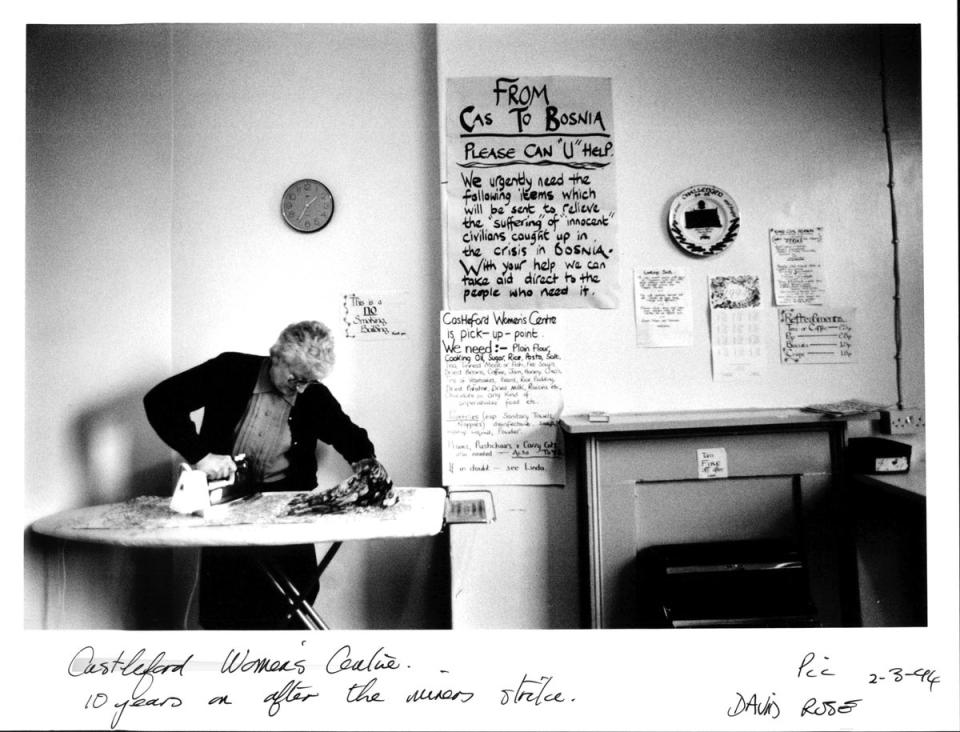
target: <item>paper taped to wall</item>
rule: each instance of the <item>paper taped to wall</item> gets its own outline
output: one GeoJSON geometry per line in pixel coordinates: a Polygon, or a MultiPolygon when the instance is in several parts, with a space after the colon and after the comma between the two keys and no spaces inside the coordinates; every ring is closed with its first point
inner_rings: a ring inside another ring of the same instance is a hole
{"type": "Polygon", "coordinates": [[[449,311],[441,314],[442,376],[442,444],[444,485],[563,484],[564,466],[558,423],[562,405],[559,317],[557,311],[483,311],[449,311]]]}

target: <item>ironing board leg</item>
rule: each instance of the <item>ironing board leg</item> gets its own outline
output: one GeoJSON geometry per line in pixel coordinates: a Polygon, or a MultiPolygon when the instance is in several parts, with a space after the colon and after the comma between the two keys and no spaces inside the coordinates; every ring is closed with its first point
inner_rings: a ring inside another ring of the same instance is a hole
{"type": "MultiPolygon", "coordinates": [[[[320,578],[341,547],[342,542],[333,542],[327,550],[318,565],[313,578],[310,584],[304,592],[304,596],[309,596],[318,590],[320,578]]],[[[291,616],[292,612],[286,616],[288,621],[291,616]]],[[[324,629],[330,629],[325,627],[324,629]]]]}
{"type": "Polygon", "coordinates": [[[299,591],[294,584],[280,568],[269,564],[258,558],[257,563],[266,576],[291,607],[291,612],[285,617],[289,618],[295,614],[307,629],[316,630],[328,630],[329,628],[313,607],[299,591]]]}
{"type": "MultiPolygon", "coordinates": [[[[328,549],[323,558],[318,565],[315,577],[313,584],[319,585],[319,578],[332,560],[341,546],[342,542],[334,542],[328,549]]],[[[310,590],[312,591],[315,587],[311,586],[310,590]]]]}
{"type": "Polygon", "coordinates": [[[320,578],[328,566],[335,556],[340,547],[343,542],[334,542],[328,549],[319,563],[315,572],[314,577],[303,594],[309,596],[318,590],[320,578]]]}

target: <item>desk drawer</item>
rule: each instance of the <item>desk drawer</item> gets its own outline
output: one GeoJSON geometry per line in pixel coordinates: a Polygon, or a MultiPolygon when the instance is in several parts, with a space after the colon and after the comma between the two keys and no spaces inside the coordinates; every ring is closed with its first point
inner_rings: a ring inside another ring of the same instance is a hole
{"type": "Polygon", "coordinates": [[[697,449],[724,448],[727,455],[729,477],[826,473],[831,471],[830,442],[827,432],[811,432],[737,434],[733,435],[707,434],[692,436],[676,436],[604,439],[599,441],[599,472],[601,485],[610,485],[629,481],[662,481],[698,479],[697,449]]]}

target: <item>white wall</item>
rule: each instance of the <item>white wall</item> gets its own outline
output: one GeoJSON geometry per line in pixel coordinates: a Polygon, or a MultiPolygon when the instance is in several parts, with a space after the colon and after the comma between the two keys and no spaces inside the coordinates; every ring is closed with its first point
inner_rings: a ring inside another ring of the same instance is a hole
{"type": "MultiPolygon", "coordinates": [[[[854,396],[885,403],[896,399],[892,350],[892,257],[886,161],[881,119],[878,35],[872,27],[668,26],[569,26],[442,26],[438,38],[441,76],[516,75],[610,76],[613,81],[621,300],[618,310],[574,309],[564,315],[584,357],[573,355],[565,365],[565,411],[649,411],[734,407],[793,406],[854,396]],[[825,228],[824,262],[831,304],[858,308],[858,363],[794,368],[779,365],[768,239],[769,228],[816,225],[825,228]],[[715,383],[711,376],[706,279],[709,274],[759,272],[767,309],[767,377],[755,381],[715,383]],[[694,345],[688,348],[636,348],[631,277],[633,267],[650,264],[686,266],[693,282],[694,345]],[[665,223],[667,209],[677,192],[700,181],[712,183],[732,194],[741,209],[741,233],[724,254],[703,260],[690,258],[670,242],[665,223]]],[[[909,267],[904,288],[909,295],[905,326],[910,333],[922,327],[922,284],[918,266],[909,267]]],[[[919,191],[916,165],[901,170],[902,223],[916,234],[919,220],[909,202],[919,191]]],[[[894,132],[903,142],[902,154],[914,153],[916,118],[907,132],[894,121],[894,132]]],[[[919,264],[921,255],[919,236],[904,237],[904,260],[919,264]]],[[[922,379],[922,352],[914,348],[910,365],[913,379],[922,379]]]]}
{"type": "MultiPolygon", "coordinates": [[[[337,339],[337,365],[326,382],[352,418],[368,430],[381,459],[398,485],[438,485],[434,380],[439,271],[432,267],[439,206],[431,186],[435,168],[432,29],[416,26],[177,26],[172,33],[174,133],[172,270],[173,274],[173,366],[178,371],[225,349],[265,354],[283,325],[312,317],[337,327],[344,293],[359,290],[406,290],[411,324],[408,339],[363,342],[337,339]],[[335,212],[328,226],[312,236],[292,231],[279,217],[280,198],[287,184],[307,176],[324,181],[335,197],[335,212]]],[[[426,607],[423,588],[438,542],[414,541],[401,545],[395,542],[346,543],[321,582],[320,612],[332,627],[415,627],[447,609],[426,607]],[[382,575],[391,570],[413,585],[383,584],[382,575]],[[414,609],[396,613],[397,605],[414,609]]],[[[319,483],[333,485],[349,475],[349,466],[329,448],[321,458],[319,483]]]]}
{"type": "MultiPolygon", "coordinates": [[[[139,400],[153,382],[227,349],[265,354],[281,328],[292,321],[314,317],[337,327],[343,293],[358,290],[407,290],[409,337],[402,340],[356,342],[338,338],[338,363],[328,383],[354,421],[366,427],[397,485],[438,484],[435,312],[439,309],[439,272],[434,266],[439,206],[432,183],[437,169],[434,30],[420,26],[160,25],[156,26],[42,30],[32,47],[28,155],[27,519],[68,507],[172,490],[169,453],[145,424],[139,400]],[[285,226],[278,211],[285,186],[301,177],[319,177],[337,199],[333,221],[320,233],[303,236],[285,226]],[[92,450],[112,473],[82,478],[85,469],[75,454],[78,428],[105,433],[92,450]],[[149,487],[138,481],[130,441],[161,474],[149,487]],[[56,216],[43,215],[55,199],[68,208],[56,216]],[[80,424],[89,411],[94,427],[80,424]]],[[[446,554],[441,540],[346,544],[323,579],[321,613],[333,627],[418,627],[446,623],[446,605],[429,600],[432,581],[446,582],[446,554]]],[[[65,612],[51,611],[99,572],[69,549],[64,574],[56,548],[30,547],[27,564],[28,627],[128,627],[130,623],[81,593],[65,612]]],[[[334,485],[350,471],[338,454],[325,450],[319,480],[334,485]]],[[[140,573],[127,552],[112,580],[140,573]]],[[[190,563],[165,561],[164,567],[189,579],[190,563]]],[[[122,607],[128,598],[120,591],[112,602],[122,607]]]]}
{"type": "MultiPolygon", "coordinates": [[[[402,486],[435,482],[429,405],[436,399],[429,385],[435,368],[433,315],[439,303],[433,258],[439,205],[431,189],[437,148],[424,123],[434,111],[430,30],[414,26],[179,26],[173,30],[174,124],[173,181],[174,230],[172,240],[174,369],[186,367],[225,349],[265,354],[282,326],[299,319],[316,318],[338,326],[345,291],[406,289],[413,322],[408,339],[359,342],[338,338],[337,365],[327,382],[348,413],[370,432],[383,462],[402,486]],[[278,216],[284,187],[301,177],[317,177],[333,191],[336,212],[328,226],[312,236],[295,233],[278,216]]],[[[338,455],[324,461],[321,481],[340,481],[347,467],[338,455]]]]}
{"type": "MultiPolygon", "coordinates": [[[[882,129],[878,31],[868,26],[496,26],[441,26],[438,32],[439,89],[450,76],[582,76],[612,77],[621,301],[617,310],[577,309],[563,311],[569,346],[564,356],[564,412],[574,414],[590,411],[633,412],[753,407],[788,407],[855,397],[887,404],[897,401],[893,338],[893,272],[886,153],[882,129]],[[784,366],[779,363],[776,311],[773,305],[768,229],[801,226],[824,226],[824,260],[830,304],[857,308],[857,362],[843,365],[784,366]],[[742,382],[716,382],[712,380],[706,282],[709,274],[759,273],[766,311],[767,370],[764,378],[742,382]],[[631,275],[635,266],[682,266],[688,268],[693,288],[694,345],[684,348],[637,348],[631,275]],[[665,223],[668,206],[678,192],[696,183],[710,183],[730,192],[740,207],[742,222],[738,240],[722,254],[705,260],[691,259],[670,242],[665,223]]],[[[455,624],[512,627],[543,624],[561,628],[577,622],[575,582],[558,604],[556,584],[545,589],[541,572],[559,556],[575,557],[577,545],[575,482],[570,474],[565,488],[496,489],[497,514],[507,524],[487,533],[485,545],[473,533],[453,529],[455,624]],[[506,579],[494,570],[516,554],[516,535],[524,537],[522,557],[506,579]],[[519,605],[483,604],[495,586],[502,595],[525,598],[519,605]],[[540,507],[544,502],[564,507],[550,517],[540,507]]],[[[919,114],[916,60],[903,59],[904,38],[895,35],[887,59],[891,82],[891,124],[897,159],[905,344],[904,391],[908,406],[923,406],[923,313],[919,114]]]]}
{"type": "MultiPolygon", "coordinates": [[[[170,90],[168,32],[161,27],[131,27],[121,31],[91,27],[65,33],[49,28],[37,29],[28,42],[26,220],[25,518],[28,522],[56,510],[124,499],[169,484],[168,457],[169,452],[154,439],[139,406],[143,391],[169,371],[171,319],[170,222],[170,90]]],[[[133,585],[132,553],[76,547],[62,553],[25,535],[25,623],[27,627],[123,627],[134,621],[129,596],[118,588],[133,585]]],[[[152,556],[146,560],[160,572],[169,559],[152,556]]]]}

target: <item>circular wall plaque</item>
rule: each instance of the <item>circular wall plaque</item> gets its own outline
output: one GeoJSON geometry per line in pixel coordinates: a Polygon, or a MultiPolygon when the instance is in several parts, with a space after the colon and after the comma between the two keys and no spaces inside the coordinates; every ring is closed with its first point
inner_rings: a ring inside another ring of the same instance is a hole
{"type": "Polygon", "coordinates": [[[291,184],[284,192],[281,203],[281,213],[285,222],[294,229],[300,232],[307,233],[318,231],[324,227],[332,217],[334,208],[334,201],[331,193],[325,185],[316,180],[310,179],[301,179],[291,184]]]}
{"type": "Polygon", "coordinates": [[[683,190],[673,199],[668,216],[668,227],[671,237],[678,246],[693,256],[703,257],[720,253],[730,246],[739,232],[740,216],[737,205],[727,193],[717,187],[709,185],[696,185],[683,190]]]}

